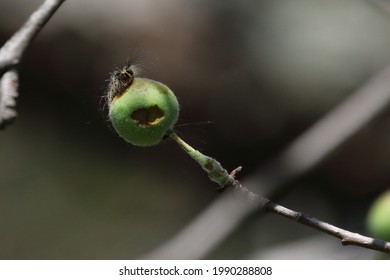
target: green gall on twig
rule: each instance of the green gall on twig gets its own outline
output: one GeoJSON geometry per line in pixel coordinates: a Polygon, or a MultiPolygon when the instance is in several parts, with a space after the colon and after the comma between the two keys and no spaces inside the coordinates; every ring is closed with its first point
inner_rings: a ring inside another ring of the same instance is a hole
{"type": "Polygon", "coordinates": [[[179,104],[173,92],[165,85],[156,81],[144,78],[138,78],[134,76],[135,72],[131,65],[118,70],[112,74],[107,94],[107,98],[109,110],[109,118],[117,133],[126,141],[137,146],[151,146],[159,143],[161,140],[177,121],[179,112],[179,104]]]}

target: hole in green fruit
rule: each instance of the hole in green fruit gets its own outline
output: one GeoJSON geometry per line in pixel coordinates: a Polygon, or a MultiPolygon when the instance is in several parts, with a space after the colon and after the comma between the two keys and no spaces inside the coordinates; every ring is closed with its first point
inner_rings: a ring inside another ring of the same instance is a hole
{"type": "Polygon", "coordinates": [[[146,108],[142,108],[135,111],[131,114],[131,119],[135,121],[138,124],[143,127],[147,127],[155,124],[159,122],[164,116],[164,112],[156,105],[146,108]]]}

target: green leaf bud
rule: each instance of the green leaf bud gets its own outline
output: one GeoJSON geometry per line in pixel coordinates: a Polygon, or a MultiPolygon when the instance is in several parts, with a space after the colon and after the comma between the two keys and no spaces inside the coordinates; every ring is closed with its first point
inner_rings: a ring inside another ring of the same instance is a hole
{"type": "Polygon", "coordinates": [[[177,121],[179,110],[179,104],[173,92],[165,85],[156,81],[144,78],[135,78],[132,72],[122,70],[115,73],[111,81],[108,94],[109,118],[117,133],[125,140],[133,145],[142,146],[149,146],[158,144],[161,140],[177,121]]]}
{"type": "Polygon", "coordinates": [[[374,237],[382,239],[390,242],[390,190],[381,195],[373,204],[370,209],[368,214],[367,221],[368,230],[374,237]]]}

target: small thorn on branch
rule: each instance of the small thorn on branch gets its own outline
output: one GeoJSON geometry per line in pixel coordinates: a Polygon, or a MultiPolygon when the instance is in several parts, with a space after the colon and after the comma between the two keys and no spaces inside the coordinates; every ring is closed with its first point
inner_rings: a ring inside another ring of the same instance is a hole
{"type": "Polygon", "coordinates": [[[217,192],[220,193],[224,192],[227,189],[231,187],[241,186],[240,185],[239,181],[236,180],[236,174],[242,170],[242,166],[238,166],[238,167],[231,171],[229,175],[229,183],[216,189],[217,192]]]}
{"type": "Polygon", "coordinates": [[[236,176],[238,172],[240,172],[242,170],[242,166],[238,166],[238,167],[231,171],[230,176],[231,178],[235,179],[236,176]]]}

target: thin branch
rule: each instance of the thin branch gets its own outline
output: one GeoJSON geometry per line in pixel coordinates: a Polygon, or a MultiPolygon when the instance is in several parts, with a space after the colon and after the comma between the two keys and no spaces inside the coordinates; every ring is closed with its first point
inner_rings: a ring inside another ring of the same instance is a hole
{"type": "Polygon", "coordinates": [[[0,50],[0,81],[1,85],[0,92],[0,129],[10,122],[15,118],[17,114],[14,108],[16,104],[15,100],[18,95],[17,89],[18,87],[18,76],[15,69],[19,64],[27,48],[31,42],[60,6],[65,0],[46,0],[29,18],[26,22],[3,46],[0,50]]]}
{"type": "Polygon", "coordinates": [[[271,201],[256,194],[255,194],[239,184],[234,187],[233,191],[244,197],[247,203],[256,205],[259,209],[271,213],[276,214],[302,224],[326,233],[341,240],[341,245],[352,245],[362,247],[387,253],[390,253],[390,242],[387,242],[361,235],[357,233],[351,232],[328,223],[302,212],[298,212],[285,207],[271,201]]]}
{"type": "Polygon", "coordinates": [[[265,205],[265,210],[272,213],[288,218],[297,222],[313,228],[326,233],[337,238],[341,240],[341,245],[352,245],[366,248],[384,252],[386,253],[390,253],[390,243],[385,241],[376,239],[352,232],[346,230],[320,220],[316,218],[306,214],[302,212],[297,212],[293,210],[287,208],[270,201],[265,205]]]}
{"type": "MultiPolygon", "coordinates": [[[[390,65],[368,81],[350,97],[321,119],[293,142],[287,148],[280,156],[266,167],[243,181],[244,185],[265,197],[272,197],[274,193],[282,190],[288,182],[308,172],[326,158],[384,110],[390,102],[390,65]]],[[[253,212],[255,208],[251,205],[240,205],[239,207],[223,194],[207,208],[195,219],[174,237],[148,256],[146,258],[175,259],[185,258],[192,259],[202,258],[226,238],[246,216],[253,212]],[[214,217],[218,216],[216,226],[210,226],[209,217],[214,217]],[[188,239],[194,244],[199,244],[195,247],[188,247],[188,239]],[[203,242],[212,236],[212,242],[203,242]]]]}

